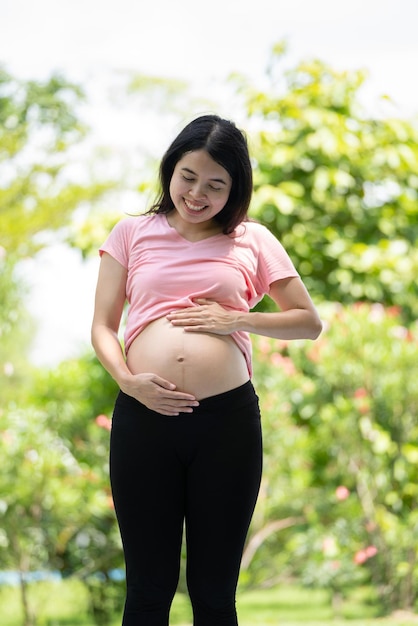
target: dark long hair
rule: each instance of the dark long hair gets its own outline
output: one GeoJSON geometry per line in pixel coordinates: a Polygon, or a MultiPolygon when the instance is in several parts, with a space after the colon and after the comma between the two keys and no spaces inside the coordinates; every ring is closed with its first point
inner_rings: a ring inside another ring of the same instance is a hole
{"type": "Polygon", "coordinates": [[[159,197],[147,213],[162,213],[166,214],[175,209],[169,191],[171,179],[177,162],[188,152],[200,150],[205,150],[213,160],[223,167],[229,174],[232,180],[232,185],[228,200],[224,207],[214,218],[222,227],[222,233],[227,234],[232,233],[236,226],[246,219],[253,189],[252,170],[246,137],[243,132],[239,130],[233,122],[214,115],[206,115],[198,118],[188,124],[174,140],[162,158],[159,171],[159,177],[161,189],[159,197]]]}

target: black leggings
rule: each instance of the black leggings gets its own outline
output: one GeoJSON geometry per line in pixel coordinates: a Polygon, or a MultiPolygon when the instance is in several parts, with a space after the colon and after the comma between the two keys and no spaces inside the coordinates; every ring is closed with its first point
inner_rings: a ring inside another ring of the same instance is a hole
{"type": "Polygon", "coordinates": [[[192,413],[169,418],[151,410],[121,391],[115,405],[111,436],[110,467],[113,496],[123,544],[126,567],[127,589],[123,626],[167,626],[171,604],[178,585],[183,527],[185,521],[187,553],[187,585],[193,609],[195,626],[237,626],[235,595],[243,548],[259,490],[262,465],[262,446],[259,404],[253,385],[249,382],[233,390],[201,400],[192,413]]]}

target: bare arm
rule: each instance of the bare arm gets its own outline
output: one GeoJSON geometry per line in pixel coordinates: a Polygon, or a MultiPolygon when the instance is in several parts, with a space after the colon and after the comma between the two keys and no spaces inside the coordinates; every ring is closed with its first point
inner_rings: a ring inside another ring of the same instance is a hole
{"type": "Polygon", "coordinates": [[[254,312],[239,314],[237,323],[240,330],[284,340],[301,339],[317,339],[322,329],[322,324],[314,305],[301,279],[297,277],[274,282],[270,289],[270,295],[280,309],[280,312],[265,313],[261,312],[254,312]]]}
{"type": "Polygon", "coordinates": [[[192,395],[176,391],[175,385],[153,373],[137,374],[132,374],[127,366],[121,345],[118,338],[118,332],[126,296],[125,297],[127,274],[127,270],[108,254],[104,253],[101,260],[95,299],[95,307],[91,334],[93,346],[98,358],[104,367],[118,384],[122,391],[138,400],[154,411],[167,415],[177,415],[181,412],[192,412],[192,407],[198,404],[192,395]]]}
{"type": "Polygon", "coordinates": [[[109,254],[103,254],[100,265],[98,280],[96,289],[94,313],[91,332],[92,345],[101,363],[119,385],[123,385],[125,379],[129,379],[130,372],[126,364],[123,352],[118,337],[118,332],[125,301],[126,269],[116,261],[109,254]]]}
{"type": "Polygon", "coordinates": [[[314,305],[303,283],[300,278],[296,277],[276,281],[271,285],[270,295],[281,310],[276,312],[243,312],[226,310],[214,301],[200,299],[196,299],[196,306],[172,313],[167,316],[172,324],[184,327],[186,332],[211,332],[217,334],[229,334],[239,330],[284,340],[295,339],[317,339],[322,329],[322,324],[314,305]]]}

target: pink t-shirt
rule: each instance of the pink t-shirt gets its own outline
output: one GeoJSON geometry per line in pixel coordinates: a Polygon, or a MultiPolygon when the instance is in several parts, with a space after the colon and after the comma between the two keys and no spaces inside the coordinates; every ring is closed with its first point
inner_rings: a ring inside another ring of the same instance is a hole
{"type": "MultiPolygon", "coordinates": [[[[195,298],[205,298],[214,300],[227,309],[249,312],[269,291],[270,285],[277,280],[299,275],[282,245],[265,226],[255,222],[245,222],[239,225],[232,235],[219,234],[196,242],[191,242],[182,237],[168,222],[165,214],[153,214],[125,218],[116,224],[100,250],[109,254],[127,269],[126,297],[129,304],[124,338],[126,354],[134,338],[152,321],[165,316],[172,310],[193,306],[195,298]]],[[[252,374],[251,359],[251,341],[248,332],[238,331],[231,335],[244,354],[250,375],[252,374]]]]}

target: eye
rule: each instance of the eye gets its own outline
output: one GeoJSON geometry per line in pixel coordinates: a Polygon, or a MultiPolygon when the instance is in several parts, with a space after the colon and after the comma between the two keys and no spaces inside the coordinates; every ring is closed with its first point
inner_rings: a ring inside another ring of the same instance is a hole
{"type": "Polygon", "coordinates": [[[214,191],[219,191],[223,188],[220,187],[218,188],[211,185],[209,185],[209,188],[214,191]]]}
{"type": "Polygon", "coordinates": [[[187,177],[184,175],[182,175],[182,178],[185,180],[189,182],[193,182],[194,180],[195,179],[191,177],[187,177]]]}

